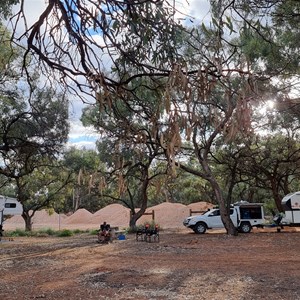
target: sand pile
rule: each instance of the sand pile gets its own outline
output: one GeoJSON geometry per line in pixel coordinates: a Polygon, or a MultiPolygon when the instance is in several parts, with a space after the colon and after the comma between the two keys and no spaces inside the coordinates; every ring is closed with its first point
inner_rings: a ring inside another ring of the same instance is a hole
{"type": "MultiPolygon", "coordinates": [[[[78,209],[76,212],[69,216],[55,213],[50,216],[46,210],[37,211],[33,219],[33,229],[47,228],[58,229],[98,229],[101,223],[105,221],[113,227],[117,227],[124,228],[129,226],[130,210],[122,205],[118,204],[111,204],[93,214],[85,209],[78,209]]],[[[182,222],[186,217],[190,215],[190,210],[195,211],[205,211],[214,205],[206,202],[199,202],[188,205],[184,205],[179,203],[173,203],[165,202],[147,209],[146,212],[150,213],[154,211],[155,222],[165,229],[170,228],[183,228],[182,222]]],[[[18,228],[25,229],[25,224],[23,218],[20,216],[14,216],[4,222],[4,230],[12,230],[18,228]]],[[[137,225],[152,221],[152,215],[144,215],[138,220],[137,225]]]]}
{"type": "Polygon", "coordinates": [[[98,227],[105,221],[113,227],[127,227],[129,223],[130,214],[130,210],[122,205],[118,204],[111,204],[102,209],[99,210],[95,213],[94,213],[91,219],[91,222],[98,225],[98,227]]]}
{"type": "MultiPolygon", "coordinates": [[[[185,217],[189,216],[189,208],[185,205],[178,203],[172,203],[166,202],[155,206],[148,208],[146,212],[150,212],[154,209],[154,214],[155,222],[164,228],[175,228],[182,227],[182,223],[185,217]]],[[[146,221],[151,221],[152,216],[150,215],[146,215],[139,219],[137,224],[142,224],[146,221]]]]}
{"type": "Polygon", "coordinates": [[[88,211],[89,210],[83,209],[78,209],[75,213],[66,218],[64,224],[84,224],[89,223],[93,214],[88,211]]]}
{"type": "Polygon", "coordinates": [[[212,203],[204,202],[203,201],[201,202],[192,203],[188,205],[187,206],[194,215],[193,211],[194,212],[203,212],[208,210],[209,209],[213,208],[216,205],[210,204],[212,203]]]}

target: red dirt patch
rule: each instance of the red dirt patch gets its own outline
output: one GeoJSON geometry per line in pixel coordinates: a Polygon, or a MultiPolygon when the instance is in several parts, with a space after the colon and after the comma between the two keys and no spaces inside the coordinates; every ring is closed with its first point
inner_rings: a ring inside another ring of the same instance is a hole
{"type": "Polygon", "coordinates": [[[133,299],[137,300],[154,299],[214,299],[218,300],[241,299],[274,299],[295,300],[300,299],[300,239],[299,232],[285,232],[278,233],[273,229],[266,232],[255,230],[249,234],[241,234],[235,238],[222,233],[209,233],[202,235],[197,235],[186,230],[161,232],[160,243],[137,242],[134,235],[128,235],[125,241],[116,241],[107,245],[96,244],[96,237],[85,234],[66,238],[16,238],[10,242],[4,238],[0,245],[0,260],[1,280],[0,299],[79,299],[133,299]]]}

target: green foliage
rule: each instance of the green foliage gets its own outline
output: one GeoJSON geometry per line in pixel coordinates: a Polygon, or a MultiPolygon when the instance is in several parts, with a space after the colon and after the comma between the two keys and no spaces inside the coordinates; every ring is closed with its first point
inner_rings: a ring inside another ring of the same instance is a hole
{"type": "Polygon", "coordinates": [[[50,228],[45,228],[47,229],[41,229],[37,231],[38,233],[38,235],[42,235],[45,234],[47,236],[52,236],[56,235],[56,231],[50,228]]]}
{"type": "Polygon", "coordinates": [[[92,212],[96,211],[108,204],[103,199],[99,190],[102,182],[101,171],[104,167],[104,163],[100,159],[100,154],[94,150],[82,149],[77,149],[73,147],[64,153],[63,163],[64,165],[72,175],[72,185],[68,191],[67,198],[67,205],[66,209],[74,210],[80,207],[83,207],[92,212]],[[75,208],[73,205],[74,195],[77,202],[75,208]]]}
{"type": "Polygon", "coordinates": [[[11,7],[14,5],[18,4],[21,1],[19,0],[1,0],[0,5],[0,20],[3,16],[3,18],[6,18],[11,15],[11,7]]]}
{"type": "Polygon", "coordinates": [[[11,63],[17,60],[19,54],[20,56],[20,51],[16,48],[12,47],[10,41],[10,32],[6,29],[0,24],[0,77],[2,81],[5,78],[5,80],[9,79],[10,81],[14,81],[21,76],[16,73],[18,72],[14,72],[14,68],[12,64],[11,63]],[[4,77],[8,75],[10,76],[10,78],[6,78],[4,77]]]}
{"type": "MultiPolygon", "coordinates": [[[[17,229],[13,231],[4,231],[4,236],[9,237],[46,237],[51,236],[64,237],[68,237],[84,233],[88,232],[83,230],[78,229],[72,230],[65,229],[61,230],[54,230],[50,228],[45,228],[43,229],[35,230],[31,231],[27,231],[19,229],[17,229]]],[[[93,234],[91,231],[89,234],[93,234]]]]}
{"type": "Polygon", "coordinates": [[[277,213],[278,213],[278,210],[273,199],[269,199],[265,202],[264,203],[264,211],[266,216],[272,216],[277,213]]]}
{"type": "MultiPolygon", "coordinates": [[[[21,68],[18,63],[18,57],[19,49],[13,49],[8,40],[1,43],[0,64],[0,109],[1,113],[0,120],[0,158],[1,162],[0,175],[0,186],[10,186],[10,195],[13,189],[14,195],[18,195],[18,200],[24,205],[25,217],[30,218],[26,211],[50,207],[49,203],[54,201],[54,193],[57,201],[61,196],[62,187],[66,185],[68,174],[58,166],[57,157],[67,140],[69,131],[68,116],[68,100],[65,92],[60,90],[53,86],[47,86],[39,79],[40,73],[31,70],[30,85],[26,85],[21,76],[21,68]]],[[[1,30],[1,38],[7,38],[8,33],[1,30]]],[[[31,223],[27,219],[26,226],[31,223]]]]}
{"type": "Polygon", "coordinates": [[[19,229],[15,229],[17,230],[11,232],[9,231],[4,231],[4,236],[13,237],[18,237],[31,236],[33,235],[29,232],[24,230],[19,229]]]}
{"type": "MultiPolygon", "coordinates": [[[[65,165],[72,172],[73,186],[68,189],[68,208],[84,207],[94,211],[113,201],[121,201],[131,208],[139,206],[143,203],[157,204],[167,199],[186,204],[201,200],[210,201],[214,200],[223,201],[223,197],[230,201],[240,198],[265,199],[271,196],[272,180],[276,181],[278,195],[298,184],[298,143],[282,135],[247,139],[253,120],[253,103],[275,96],[284,111],[287,107],[299,115],[293,102],[287,105],[291,90],[285,84],[299,73],[299,1],[219,1],[211,0],[212,23],[189,29],[183,28],[175,23],[175,10],[166,3],[145,1],[134,4],[115,1],[101,2],[83,1],[92,7],[89,16],[82,10],[81,1],[74,2],[74,10],[62,11],[63,6],[55,5],[49,11],[56,16],[44,14],[45,23],[35,22],[24,37],[38,31],[29,46],[40,48],[40,60],[62,71],[64,76],[70,74],[80,90],[81,84],[73,75],[86,71],[86,77],[97,101],[97,106],[89,107],[85,110],[82,120],[85,125],[91,125],[104,135],[97,144],[99,152],[71,150],[65,157],[65,165]],[[97,53],[106,53],[107,48],[112,54],[112,72],[102,73],[102,56],[97,53]],[[43,29],[50,20],[57,23],[55,35],[49,37],[48,43],[43,43],[43,29]],[[66,44],[60,45],[57,41],[65,41],[65,32],[70,34],[69,53],[78,53],[77,63],[70,63],[71,55],[64,59],[66,44]],[[164,175],[172,168],[173,176],[176,163],[184,165],[191,174],[178,174],[174,177],[164,175]],[[98,51],[92,37],[98,34],[104,39],[98,51]],[[191,142],[181,148],[183,138],[191,142]],[[78,204],[73,207],[73,194],[78,204]],[[195,164],[190,163],[190,157],[194,158],[195,164]],[[102,11],[101,20],[98,15],[98,10],[102,11]],[[269,81],[274,76],[276,84],[269,81]],[[91,24],[95,27],[91,36],[91,24]]],[[[23,137],[32,140],[42,132],[49,134],[48,143],[58,139],[57,152],[66,138],[67,126],[63,123],[66,113],[56,119],[56,112],[66,108],[59,102],[50,102],[56,95],[36,89],[34,102],[38,113],[29,121],[25,117],[8,132],[15,137],[10,140],[12,146],[23,137]],[[49,111],[45,114],[46,104],[50,105],[49,111]],[[48,125],[38,121],[49,120],[48,125]]],[[[5,159],[27,167],[37,161],[23,159],[34,152],[36,158],[47,150],[41,151],[31,143],[19,143],[14,149],[23,149],[5,159]]],[[[5,117],[12,117],[11,111],[25,112],[28,102],[19,101],[19,97],[6,93],[1,98],[1,109],[5,117]]],[[[293,117],[289,114],[280,113],[281,122],[272,122],[277,118],[271,113],[266,117],[267,129],[270,133],[289,126],[293,117]]],[[[30,205],[43,202],[45,194],[36,201],[37,186],[24,192],[30,205]]],[[[28,187],[32,187],[35,181],[42,181],[46,178],[35,173],[32,178],[27,177],[28,187]]],[[[0,68],[5,69],[8,46],[3,44],[3,56],[0,68]]],[[[5,1],[1,8],[13,2],[5,1]]],[[[26,111],[29,117],[34,111],[26,111]]],[[[63,202],[63,197],[59,195],[59,202],[63,202]]]]}
{"type": "Polygon", "coordinates": [[[58,231],[57,236],[60,237],[68,237],[73,235],[73,232],[71,230],[65,229],[64,230],[58,231]]]}
{"type": "Polygon", "coordinates": [[[99,231],[99,229],[92,229],[94,230],[90,230],[89,233],[91,235],[98,235],[99,231]]]}

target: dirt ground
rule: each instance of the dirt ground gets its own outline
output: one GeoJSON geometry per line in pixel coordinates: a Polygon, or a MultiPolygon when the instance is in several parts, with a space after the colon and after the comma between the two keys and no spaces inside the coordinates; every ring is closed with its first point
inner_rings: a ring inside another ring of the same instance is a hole
{"type": "Polygon", "coordinates": [[[271,299],[300,300],[300,232],[285,230],[277,234],[276,229],[265,231],[256,229],[249,234],[241,234],[237,237],[228,236],[224,233],[216,232],[197,235],[189,231],[160,231],[160,242],[148,242],[136,241],[135,235],[126,235],[126,240],[118,240],[106,245],[97,244],[95,236],[84,234],[63,238],[51,237],[3,239],[0,243],[0,299],[114,299],[118,300],[133,299],[139,300],[154,299],[204,299],[208,300],[271,299]]]}

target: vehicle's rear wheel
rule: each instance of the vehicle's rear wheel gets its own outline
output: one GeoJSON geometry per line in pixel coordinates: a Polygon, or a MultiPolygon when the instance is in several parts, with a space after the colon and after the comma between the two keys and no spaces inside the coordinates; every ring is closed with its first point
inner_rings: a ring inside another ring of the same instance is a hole
{"type": "Polygon", "coordinates": [[[193,229],[194,229],[194,232],[198,234],[204,234],[206,231],[207,227],[205,223],[204,222],[200,222],[196,224],[193,229]]]}
{"type": "Polygon", "coordinates": [[[248,222],[242,222],[239,228],[239,231],[243,233],[250,233],[252,229],[252,227],[250,223],[248,222]]]}

